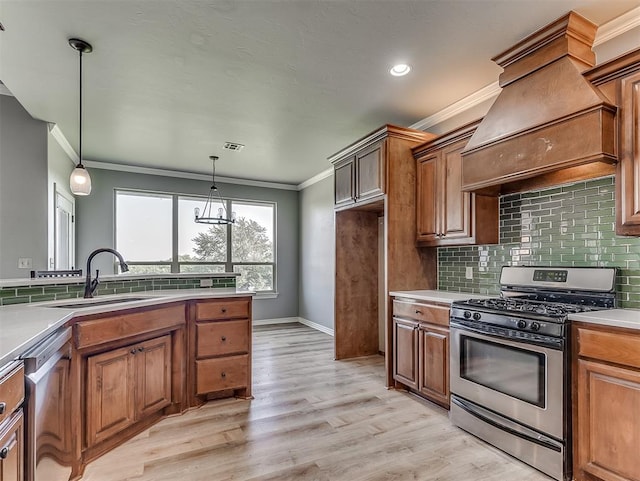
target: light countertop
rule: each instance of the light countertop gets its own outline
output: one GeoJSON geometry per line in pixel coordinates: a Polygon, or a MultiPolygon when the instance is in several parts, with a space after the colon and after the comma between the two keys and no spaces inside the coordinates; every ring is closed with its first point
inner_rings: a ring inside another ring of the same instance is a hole
{"type": "Polygon", "coordinates": [[[57,329],[73,318],[79,316],[162,304],[193,299],[203,299],[227,297],[239,297],[252,296],[256,293],[245,291],[240,291],[233,288],[209,289],[160,290],[118,295],[102,296],[91,299],[84,299],[80,298],[38,303],[9,305],[0,307],[0,366],[18,357],[23,353],[51,334],[57,329]],[[116,298],[120,299],[133,298],[134,300],[115,304],[97,305],[93,307],[67,308],[57,308],[52,306],[76,303],[82,303],[90,306],[92,301],[103,301],[116,298]]]}
{"type": "Polygon", "coordinates": [[[604,310],[581,313],[572,314],[569,316],[570,320],[609,326],[614,327],[619,327],[640,330],[640,310],[628,309],[613,309],[609,310],[604,310]]]}
{"type": "Polygon", "coordinates": [[[443,303],[450,304],[454,301],[461,300],[465,300],[473,298],[484,298],[497,297],[493,296],[482,295],[475,293],[468,293],[454,292],[439,290],[416,290],[412,291],[393,291],[389,293],[391,296],[408,298],[418,300],[443,303]]]}

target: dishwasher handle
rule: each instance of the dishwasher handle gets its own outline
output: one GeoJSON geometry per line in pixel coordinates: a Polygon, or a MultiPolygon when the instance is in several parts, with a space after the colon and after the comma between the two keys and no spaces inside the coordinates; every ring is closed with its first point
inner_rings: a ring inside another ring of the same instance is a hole
{"type": "Polygon", "coordinates": [[[56,331],[56,333],[40,343],[34,348],[23,355],[22,358],[24,362],[26,375],[34,373],[40,369],[54,356],[71,340],[72,334],[72,328],[68,327],[61,330],[56,331]]]}

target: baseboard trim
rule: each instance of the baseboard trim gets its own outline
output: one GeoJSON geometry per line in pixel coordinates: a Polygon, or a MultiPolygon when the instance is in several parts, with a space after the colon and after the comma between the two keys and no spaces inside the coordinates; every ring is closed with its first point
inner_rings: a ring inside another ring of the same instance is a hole
{"type": "Polygon", "coordinates": [[[253,326],[272,325],[281,324],[298,323],[302,324],[324,333],[334,337],[334,329],[325,326],[306,319],[301,317],[287,317],[285,318],[277,318],[257,320],[253,320],[253,326]]]}
{"type": "Polygon", "coordinates": [[[334,329],[328,327],[300,317],[298,317],[298,322],[302,324],[322,332],[329,335],[333,337],[334,335],[334,329]]]}

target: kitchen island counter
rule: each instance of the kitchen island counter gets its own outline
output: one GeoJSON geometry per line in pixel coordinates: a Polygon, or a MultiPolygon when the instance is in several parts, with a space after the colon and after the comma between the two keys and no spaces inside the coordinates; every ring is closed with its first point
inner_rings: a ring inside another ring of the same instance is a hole
{"type": "Polygon", "coordinates": [[[223,288],[213,289],[195,288],[197,289],[160,290],[118,295],[102,296],[91,299],[76,298],[49,302],[10,305],[0,307],[0,366],[18,357],[59,328],[76,317],[92,314],[104,313],[196,299],[204,299],[253,296],[254,292],[238,290],[234,288],[223,288]],[[96,302],[120,299],[124,300],[118,303],[97,305],[90,307],[54,307],[58,305],[76,303],[90,305],[92,301],[96,302]],[[123,301],[131,297],[131,301],[123,301]]]}

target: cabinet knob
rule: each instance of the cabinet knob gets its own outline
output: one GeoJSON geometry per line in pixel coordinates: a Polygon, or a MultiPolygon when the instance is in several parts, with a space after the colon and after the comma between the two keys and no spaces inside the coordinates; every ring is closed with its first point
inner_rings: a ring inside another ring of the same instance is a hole
{"type": "Polygon", "coordinates": [[[227,338],[225,337],[227,336],[222,336],[221,339],[224,343],[225,342],[227,338]]]}
{"type": "Polygon", "coordinates": [[[227,309],[226,308],[222,308],[221,311],[222,313],[226,313],[227,311],[227,309]]]}
{"type": "Polygon", "coordinates": [[[0,449],[0,459],[6,459],[9,453],[9,449],[8,447],[4,447],[1,451],[0,449]]]}
{"type": "Polygon", "coordinates": [[[134,348],[130,350],[130,353],[135,355],[136,353],[136,349],[134,348]]]}
{"type": "Polygon", "coordinates": [[[416,309],[415,312],[415,314],[422,314],[422,311],[416,309]]]}
{"type": "Polygon", "coordinates": [[[6,409],[6,403],[4,402],[0,402],[0,415],[4,414],[6,409]]]}
{"type": "Polygon", "coordinates": [[[136,350],[139,352],[145,351],[144,350],[144,348],[142,347],[140,347],[136,350]]]}
{"type": "Polygon", "coordinates": [[[226,373],[224,372],[222,372],[221,375],[222,378],[226,378],[226,373]]]}

